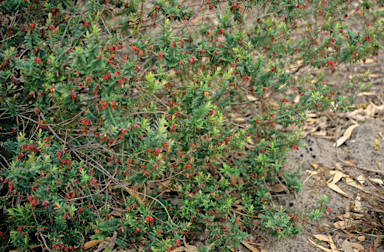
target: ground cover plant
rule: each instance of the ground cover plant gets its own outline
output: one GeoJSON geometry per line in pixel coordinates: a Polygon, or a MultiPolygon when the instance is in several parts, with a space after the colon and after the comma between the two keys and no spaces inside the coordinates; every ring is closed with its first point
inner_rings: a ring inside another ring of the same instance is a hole
{"type": "Polygon", "coordinates": [[[297,173],[290,174],[285,171],[286,154],[297,149],[301,126],[305,123],[304,111],[333,109],[346,110],[353,106],[356,93],[369,87],[360,84],[366,75],[334,87],[323,81],[323,72],[312,74],[315,69],[337,71],[338,65],[355,63],[377,55],[384,28],[371,11],[379,3],[375,1],[220,1],[183,2],[174,0],[145,1],[135,0],[45,1],[3,0],[0,4],[1,17],[0,80],[0,139],[1,147],[0,200],[2,208],[0,227],[2,248],[28,250],[37,246],[50,251],[83,250],[88,241],[114,237],[113,248],[140,248],[144,251],[171,251],[183,245],[185,235],[197,232],[206,234],[202,251],[238,249],[240,242],[255,234],[256,228],[273,236],[284,237],[298,235],[302,224],[319,217],[327,211],[325,198],[319,200],[319,207],[310,212],[291,212],[273,205],[272,193],[277,186],[286,192],[300,190],[297,173]],[[351,12],[358,12],[367,25],[358,33],[350,31],[344,21],[351,12]],[[340,92],[352,94],[344,97],[340,92]]]}

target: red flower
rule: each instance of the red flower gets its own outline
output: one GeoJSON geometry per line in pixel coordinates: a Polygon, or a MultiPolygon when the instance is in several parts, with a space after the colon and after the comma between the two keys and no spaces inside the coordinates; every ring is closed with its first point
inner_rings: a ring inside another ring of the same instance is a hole
{"type": "Polygon", "coordinates": [[[49,204],[45,199],[42,204],[44,208],[45,207],[49,205],[49,204]]]}
{"type": "Polygon", "coordinates": [[[161,61],[163,56],[165,55],[163,54],[165,53],[161,52],[158,54],[159,60],[160,61],[161,61]]]}
{"type": "Polygon", "coordinates": [[[145,170],[144,175],[147,179],[149,175],[149,171],[147,170],[145,170]]]}
{"type": "Polygon", "coordinates": [[[191,57],[187,60],[189,60],[189,62],[193,64],[196,60],[195,58],[191,57]]]}
{"type": "Polygon", "coordinates": [[[70,96],[72,99],[73,103],[75,103],[75,100],[77,96],[77,94],[75,90],[73,90],[70,96]]]}
{"type": "Polygon", "coordinates": [[[85,80],[87,84],[88,83],[89,84],[91,82],[92,78],[90,75],[87,75],[85,80]]]}
{"type": "Polygon", "coordinates": [[[272,67],[271,71],[272,69],[272,71],[276,71],[276,67],[272,67]]]}
{"type": "Polygon", "coordinates": [[[39,57],[36,57],[35,60],[35,62],[41,65],[42,67],[43,63],[39,57]]]}
{"type": "Polygon", "coordinates": [[[209,91],[205,90],[207,91],[204,91],[204,95],[208,100],[209,96],[209,91]]]}
{"type": "Polygon", "coordinates": [[[35,46],[34,49],[34,54],[36,54],[39,50],[39,46],[35,46]]]}
{"type": "Polygon", "coordinates": [[[32,31],[35,26],[35,24],[34,23],[30,23],[29,27],[29,31],[32,31]]]}
{"type": "Polygon", "coordinates": [[[97,182],[95,178],[92,178],[92,184],[96,187],[97,186],[97,182]]]}
{"type": "Polygon", "coordinates": [[[115,50],[113,45],[109,45],[109,52],[111,55],[114,51],[115,50]]]}
{"type": "Polygon", "coordinates": [[[180,244],[180,239],[178,238],[177,237],[176,242],[177,247],[178,247],[182,246],[180,244]]]}

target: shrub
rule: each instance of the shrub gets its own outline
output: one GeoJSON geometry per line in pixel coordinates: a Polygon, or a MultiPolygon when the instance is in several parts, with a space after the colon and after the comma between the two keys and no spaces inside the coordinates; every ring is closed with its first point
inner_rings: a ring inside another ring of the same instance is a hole
{"type": "Polygon", "coordinates": [[[183,235],[191,231],[206,231],[206,246],[202,251],[237,247],[258,225],[279,238],[299,234],[301,225],[310,219],[318,219],[321,211],[292,213],[272,205],[271,185],[279,184],[287,190],[300,190],[299,173],[288,173],[285,168],[286,154],[299,146],[300,127],[305,123],[304,112],[308,110],[348,109],[353,106],[354,96],[341,96],[341,92],[355,94],[368,87],[360,84],[365,76],[337,86],[328,85],[324,80],[324,73],[335,72],[340,64],[354,63],[377,54],[384,27],[370,11],[374,6],[374,1],[353,2],[349,1],[228,1],[224,11],[217,0],[203,1],[196,7],[189,7],[176,0],[142,1],[136,0],[112,1],[2,0],[0,6],[3,16],[0,65],[1,145],[2,168],[0,174],[1,204],[5,210],[1,219],[2,246],[28,250],[31,246],[41,244],[54,251],[82,250],[87,241],[96,239],[103,240],[117,231],[116,247],[125,248],[137,243],[145,251],[169,251],[183,244],[183,235]],[[344,19],[351,12],[366,20],[366,26],[358,32],[349,31],[344,19]],[[286,130],[291,126],[297,126],[295,131],[286,130]],[[240,201],[243,207],[235,209],[240,201]]]}

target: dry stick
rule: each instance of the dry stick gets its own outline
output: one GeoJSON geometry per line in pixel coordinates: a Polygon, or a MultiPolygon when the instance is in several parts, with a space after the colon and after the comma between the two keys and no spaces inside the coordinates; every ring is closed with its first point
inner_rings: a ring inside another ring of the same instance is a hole
{"type": "Polygon", "coordinates": [[[10,165],[6,159],[2,154],[0,154],[0,158],[1,156],[2,158],[9,167],[10,167],[10,165]]]}
{"type": "MultiPolygon", "coordinates": [[[[40,236],[42,239],[46,249],[51,252],[52,251],[48,246],[44,237],[40,232],[37,232],[40,236]]],[[[33,210],[32,208],[32,211],[31,211],[37,226],[36,228],[39,226],[33,210]]]]}
{"type": "MultiPolygon", "coordinates": [[[[129,188],[123,184],[120,183],[117,179],[113,178],[119,185],[120,186],[127,190],[132,194],[136,194],[137,193],[142,195],[145,196],[145,195],[146,194],[136,191],[134,191],[129,188]]],[[[163,204],[162,202],[155,198],[149,195],[146,195],[148,197],[156,201],[163,206],[163,207],[167,214],[169,219],[172,224],[176,225],[172,220],[172,218],[171,218],[167,209],[163,204]]]]}
{"type": "Polygon", "coordinates": [[[68,21],[68,23],[62,36],[61,41],[55,46],[55,50],[56,49],[61,46],[64,38],[66,34],[68,27],[70,23],[68,21]]]}
{"type": "MultiPolygon", "coordinates": [[[[57,134],[49,125],[47,125],[49,130],[50,130],[53,135],[62,142],[64,143],[65,141],[61,138],[57,134]]],[[[109,177],[111,177],[111,174],[110,174],[106,171],[104,169],[100,169],[100,168],[94,165],[90,164],[91,165],[95,168],[101,172],[105,175],[109,177]]],[[[68,144],[69,147],[73,152],[79,160],[83,160],[82,159],[78,154],[71,146],[71,145],[68,144]]],[[[44,120],[45,120],[44,116],[41,112],[41,115],[43,119],[44,120]]],[[[102,167],[101,164],[100,166],[102,167]]]]}
{"type": "Polygon", "coordinates": [[[100,19],[101,19],[105,27],[106,28],[109,35],[112,36],[110,32],[103,19],[101,15],[100,14],[100,19]]]}
{"type": "Polygon", "coordinates": [[[337,113],[337,109],[335,109],[336,124],[335,137],[335,147],[338,160],[342,162],[345,165],[351,167],[355,167],[359,169],[372,172],[384,174],[380,171],[374,170],[363,167],[356,165],[351,164],[346,162],[340,158],[338,151],[337,140],[338,140],[337,127],[338,129],[337,113]]]}
{"type": "Polygon", "coordinates": [[[244,216],[249,217],[260,219],[260,217],[256,216],[254,216],[242,213],[239,211],[235,210],[231,208],[230,210],[231,212],[239,214],[244,216]]]}
{"type": "MultiPolygon", "coordinates": [[[[99,96],[91,96],[93,97],[89,97],[79,101],[80,103],[96,99],[97,98],[99,98],[99,96]]],[[[51,110],[61,108],[58,106],[54,106],[46,108],[47,110],[51,110]]],[[[30,109],[22,112],[24,113],[22,114],[34,112],[36,111],[34,109],[30,109]]],[[[18,115],[20,115],[19,113],[18,115]]]]}
{"type": "MultiPolygon", "coordinates": [[[[96,166],[95,166],[90,163],[88,163],[97,169],[102,172],[111,179],[113,180],[120,186],[127,190],[132,194],[133,194],[137,193],[145,196],[145,194],[144,193],[136,192],[135,192],[123,184],[119,183],[121,182],[115,178],[111,175],[106,173],[105,171],[100,169],[96,166]]],[[[161,205],[162,205],[166,212],[171,223],[175,225],[175,224],[170,216],[168,211],[164,205],[160,201],[153,197],[149,195],[146,195],[148,197],[156,201],[161,205]]],[[[59,137],[53,129],[49,126],[48,125],[49,130],[62,142],[64,143],[65,141],[59,137]]],[[[82,159],[77,153],[70,145],[68,145],[69,147],[79,159],[79,160],[83,160],[82,159]]],[[[45,120],[44,116],[41,112],[42,119],[45,120]]]]}
{"type": "Polygon", "coordinates": [[[208,252],[213,245],[218,241],[221,239],[218,239],[216,240],[207,248],[207,252],[208,252]]]}

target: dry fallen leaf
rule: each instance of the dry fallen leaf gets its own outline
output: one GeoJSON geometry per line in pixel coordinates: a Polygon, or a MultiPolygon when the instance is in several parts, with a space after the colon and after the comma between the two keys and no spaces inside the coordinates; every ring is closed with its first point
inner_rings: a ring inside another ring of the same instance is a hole
{"type": "Polygon", "coordinates": [[[85,242],[84,249],[86,250],[95,246],[99,244],[101,241],[97,240],[92,240],[90,241],[86,243],[85,242]]]}
{"type": "Polygon", "coordinates": [[[346,180],[347,184],[351,186],[359,189],[363,191],[365,191],[365,189],[361,186],[357,184],[356,183],[353,179],[346,177],[346,180]]]}
{"type": "Polygon", "coordinates": [[[246,247],[253,252],[259,252],[259,250],[255,248],[251,245],[248,243],[244,241],[242,241],[242,244],[246,247]]]}
{"type": "Polygon", "coordinates": [[[347,128],[347,129],[344,133],[342,137],[341,137],[336,141],[338,142],[333,145],[334,147],[337,143],[337,147],[338,147],[344,143],[345,141],[349,139],[352,133],[353,129],[357,128],[360,125],[356,124],[354,125],[353,125],[347,128]]]}
{"type": "Polygon", "coordinates": [[[113,186],[109,186],[108,188],[110,191],[115,189],[120,188],[126,189],[127,192],[132,196],[136,197],[136,198],[139,202],[141,205],[145,205],[144,204],[140,197],[136,194],[135,193],[133,190],[128,190],[129,186],[128,183],[120,183],[118,184],[113,186]]]}
{"type": "Polygon", "coordinates": [[[341,178],[346,176],[345,174],[339,171],[336,171],[336,172],[333,179],[332,183],[335,184],[341,179],[341,178]]]}
{"type": "MultiPolygon", "coordinates": [[[[31,250],[39,247],[43,247],[43,245],[41,244],[37,245],[32,245],[28,246],[28,251],[33,251],[31,250]]],[[[18,248],[14,250],[10,250],[10,252],[18,252],[23,251],[19,248],[18,248]]]]}
{"type": "Polygon", "coordinates": [[[335,167],[337,170],[341,170],[344,166],[343,163],[339,162],[338,161],[335,165],[335,167]]]}
{"type": "Polygon", "coordinates": [[[346,160],[343,162],[350,164],[350,165],[354,165],[356,164],[352,161],[346,160]]]}
{"type": "MultiPolygon", "coordinates": [[[[188,244],[186,240],[186,239],[185,235],[183,238],[184,242],[184,246],[182,247],[181,248],[183,249],[178,251],[182,252],[196,252],[198,251],[196,247],[188,244]]],[[[181,249],[179,248],[178,248],[176,249],[181,249]]],[[[175,250],[174,250],[175,252],[177,251],[175,250]]]]}
{"type": "Polygon", "coordinates": [[[343,240],[345,241],[342,243],[342,247],[344,251],[345,252],[353,252],[352,248],[350,244],[347,240],[343,240]]]}
{"type": "Polygon", "coordinates": [[[351,116],[356,115],[364,111],[364,109],[362,108],[358,108],[360,109],[357,109],[353,111],[349,112],[350,117],[351,116]]]}
{"type": "Polygon", "coordinates": [[[327,179],[332,176],[337,172],[335,171],[333,171],[327,168],[314,163],[311,163],[311,165],[318,173],[317,175],[320,177],[324,176],[327,179]]]}
{"type": "Polygon", "coordinates": [[[99,252],[109,249],[107,250],[112,250],[114,248],[116,241],[117,236],[117,232],[115,231],[112,237],[106,237],[104,241],[100,243],[98,249],[93,252],[99,252]]]}
{"type": "Polygon", "coordinates": [[[371,104],[370,103],[367,107],[366,111],[366,115],[370,117],[374,117],[375,111],[375,107],[371,104]]]}
{"type": "Polygon", "coordinates": [[[346,219],[346,220],[339,221],[333,224],[336,228],[344,229],[349,227],[353,225],[361,223],[361,221],[355,220],[350,220],[346,219]]]}
{"type": "Polygon", "coordinates": [[[322,241],[329,242],[329,238],[327,236],[320,234],[316,234],[318,235],[313,235],[316,239],[322,241]]]}
{"type": "Polygon", "coordinates": [[[236,251],[229,246],[226,247],[232,252],[236,251]]]}
{"type": "Polygon", "coordinates": [[[356,243],[352,243],[352,241],[350,244],[353,249],[357,249],[359,251],[364,252],[365,251],[364,247],[360,244],[356,243]]]}
{"type": "Polygon", "coordinates": [[[257,98],[251,95],[247,95],[247,99],[250,101],[254,101],[259,100],[257,98]]]}
{"type": "Polygon", "coordinates": [[[318,244],[313,241],[308,237],[307,238],[312,244],[321,249],[324,251],[329,252],[333,252],[333,251],[322,246],[318,244]]]}
{"type": "Polygon", "coordinates": [[[376,237],[376,238],[374,242],[374,246],[373,249],[376,250],[380,245],[381,244],[384,237],[383,236],[380,236],[376,237]]]}
{"type": "Polygon", "coordinates": [[[245,209],[244,206],[238,204],[234,204],[235,207],[236,205],[237,211],[244,210],[245,209]]]}
{"type": "Polygon", "coordinates": [[[354,198],[350,195],[346,193],[342,190],[336,185],[332,183],[329,183],[327,184],[328,188],[329,188],[342,195],[351,199],[352,199],[354,198]]]}
{"type": "Polygon", "coordinates": [[[359,96],[374,96],[377,94],[373,92],[362,92],[357,95],[359,96]]]}
{"type": "Polygon", "coordinates": [[[332,239],[330,235],[328,235],[329,241],[331,248],[332,252],[337,252],[338,250],[332,239]]]}
{"type": "Polygon", "coordinates": [[[361,198],[359,194],[356,196],[355,203],[354,211],[358,212],[362,212],[363,210],[361,202],[361,198]]]}
{"type": "MultiPolygon", "coordinates": [[[[365,60],[367,61],[365,63],[367,64],[372,63],[375,61],[373,59],[369,58],[365,60]]],[[[380,8],[376,11],[382,11],[383,9],[384,8],[380,8]]]]}
{"type": "Polygon", "coordinates": [[[345,214],[341,215],[337,215],[337,217],[341,220],[351,220],[349,219],[353,218],[356,220],[356,219],[360,219],[364,217],[365,216],[364,214],[352,213],[350,211],[349,206],[346,211],[348,211],[345,214]]]}
{"type": "Polygon", "coordinates": [[[364,184],[365,180],[366,180],[364,176],[362,175],[361,175],[356,178],[357,180],[360,184],[364,184]]]}
{"type": "Polygon", "coordinates": [[[369,178],[369,180],[373,182],[378,184],[383,185],[384,183],[381,179],[373,178],[369,178]]]}
{"type": "Polygon", "coordinates": [[[272,186],[268,186],[267,184],[267,189],[273,191],[271,192],[279,193],[285,191],[284,187],[280,184],[276,184],[272,186]]]}
{"type": "Polygon", "coordinates": [[[114,216],[122,216],[125,212],[126,214],[126,210],[122,209],[113,209],[113,210],[110,214],[114,216]]]}

